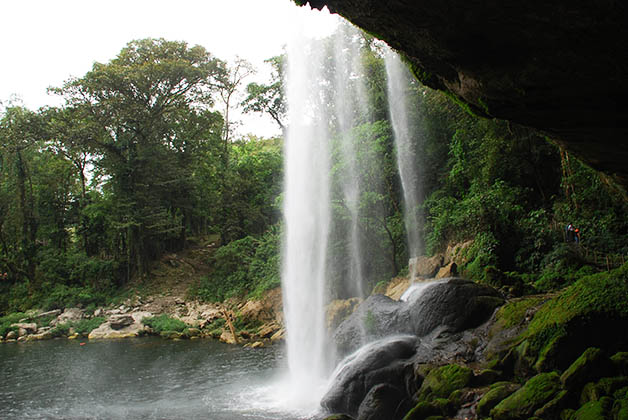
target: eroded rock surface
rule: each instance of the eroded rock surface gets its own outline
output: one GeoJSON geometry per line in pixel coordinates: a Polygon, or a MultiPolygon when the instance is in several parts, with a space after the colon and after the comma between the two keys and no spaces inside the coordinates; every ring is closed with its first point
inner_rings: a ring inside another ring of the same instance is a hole
{"type": "Polygon", "coordinates": [[[342,322],[334,334],[334,338],[339,354],[344,355],[356,350],[363,343],[379,338],[396,334],[408,334],[420,337],[425,336],[439,328],[444,332],[455,333],[477,326],[488,319],[496,307],[502,304],[503,300],[496,290],[467,280],[454,278],[430,284],[419,296],[409,298],[408,302],[395,301],[383,295],[374,295],[365,300],[351,316],[342,322]]]}
{"type": "MultiPolygon", "coordinates": [[[[628,9],[621,1],[579,2],[559,0],[516,2],[462,2],[450,0],[435,1],[309,0],[310,5],[317,8],[326,6],[403,53],[410,63],[417,78],[426,85],[452,94],[476,114],[508,120],[544,131],[593,167],[610,175],[626,189],[628,181],[628,103],[625,99],[628,94],[628,50],[625,46],[628,39],[628,9]]],[[[296,0],[303,5],[307,0],[296,0]]]]}

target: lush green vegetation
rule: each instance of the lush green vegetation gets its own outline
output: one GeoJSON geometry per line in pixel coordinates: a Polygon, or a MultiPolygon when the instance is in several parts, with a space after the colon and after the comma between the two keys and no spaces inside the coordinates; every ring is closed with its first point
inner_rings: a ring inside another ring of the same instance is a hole
{"type": "MultiPolygon", "coordinates": [[[[109,63],[96,63],[91,71],[53,90],[67,101],[64,106],[33,111],[12,104],[0,110],[0,274],[0,313],[72,306],[94,307],[108,303],[132,279],[146,279],[159,256],[184,249],[193,239],[219,233],[221,246],[211,258],[212,271],[189,291],[189,295],[210,302],[241,295],[258,296],[279,284],[281,228],[282,140],[235,136],[228,111],[236,105],[233,96],[251,68],[240,60],[232,68],[203,49],[161,39],[133,40],[109,63]]],[[[539,134],[522,127],[469,115],[449,98],[409,80],[415,170],[423,184],[421,189],[424,248],[429,255],[446,249],[447,245],[473,239],[473,245],[465,251],[468,263],[459,269],[463,274],[516,295],[557,290],[619,262],[605,255],[628,255],[628,205],[606,180],[539,134]],[[581,230],[581,246],[565,242],[564,227],[571,222],[581,230]]],[[[387,102],[386,73],[381,51],[369,36],[347,40],[358,45],[364,70],[363,81],[368,104],[353,115],[349,133],[335,120],[328,122],[332,138],[332,233],[329,242],[329,277],[332,297],[345,297],[355,293],[345,280],[359,269],[368,292],[377,284],[405,271],[408,258],[401,192],[387,102]],[[340,184],[354,169],[361,189],[357,231],[362,257],[358,268],[350,265],[351,214],[340,184]],[[350,140],[355,161],[349,163],[340,140],[350,140]]],[[[269,84],[250,83],[241,106],[245,111],[267,113],[284,129],[285,108],[281,88],[283,57],[269,59],[273,72],[269,84]]],[[[333,65],[331,39],[327,65],[333,65]]]]}
{"type": "MultiPolygon", "coordinates": [[[[33,308],[51,309],[71,306],[94,307],[110,303],[131,279],[147,279],[155,262],[165,253],[181,251],[192,239],[218,233],[223,244],[249,237],[258,243],[272,242],[263,235],[281,219],[276,203],[282,185],[281,139],[235,138],[227,116],[234,103],[228,100],[244,78],[242,69],[248,68],[245,62],[231,68],[201,47],[160,39],[131,41],[111,62],[95,64],[91,71],[53,90],[67,101],[64,106],[33,111],[12,103],[0,110],[0,281],[0,314],[33,308]]],[[[261,245],[256,274],[270,273],[276,264],[276,245],[261,245]]],[[[248,100],[252,111],[265,110],[252,105],[262,93],[251,91],[248,100]]],[[[269,276],[257,283],[276,284],[276,277],[269,276]]]]}

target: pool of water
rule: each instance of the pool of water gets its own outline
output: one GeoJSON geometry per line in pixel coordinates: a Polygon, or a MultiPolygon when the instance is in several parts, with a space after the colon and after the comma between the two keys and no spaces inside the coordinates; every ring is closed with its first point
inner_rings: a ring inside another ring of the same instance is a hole
{"type": "Polygon", "coordinates": [[[205,419],[218,420],[307,419],[316,417],[315,413],[300,412],[282,397],[281,387],[277,385],[285,374],[284,349],[279,346],[256,349],[246,349],[209,340],[170,341],[150,338],[94,341],[57,340],[22,343],[0,343],[0,419],[205,419]]]}

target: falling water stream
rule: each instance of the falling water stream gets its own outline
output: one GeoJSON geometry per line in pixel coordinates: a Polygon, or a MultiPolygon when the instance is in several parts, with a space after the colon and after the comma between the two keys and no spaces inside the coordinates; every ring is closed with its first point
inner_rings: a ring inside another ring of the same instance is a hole
{"type": "MultiPolygon", "coordinates": [[[[411,123],[409,115],[408,89],[411,76],[398,55],[389,49],[384,56],[387,76],[389,113],[391,118],[397,152],[397,163],[402,185],[404,199],[403,203],[405,224],[406,228],[409,254],[411,258],[422,254],[418,210],[420,202],[420,189],[421,185],[418,178],[416,164],[416,153],[412,139],[411,123]]],[[[417,276],[413,271],[410,275],[413,280],[417,276]]]]}
{"type": "Polygon", "coordinates": [[[285,152],[284,210],[285,228],[282,280],[284,303],[284,314],[287,332],[287,345],[291,399],[298,405],[314,409],[322,393],[325,380],[329,367],[329,361],[326,356],[325,301],[327,247],[330,225],[330,158],[326,108],[322,102],[321,87],[316,81],[321,80],[322,66],[318,65],[324,54],[322,43],[310,41],[297,35],[288,46],[287,77],[285,89],[288,106],[288,125],[285,152]]]}
{"type": "MultiPolygon", "coordinates": [[[[359,42],[351,42],[359,38],[359,30],[348,24],[340,25],[332,41],[333,48],[329,50],[324,42],[294,35],[288,46],[285,92],[288,110],[288,125],[285,149],[285,173],[284,206],[285,230],[282,278],[285,320],[287,331],[287,354],[290,373],[288,383],[291,400],[300,407],[310,407],[315,410],[333,370],[333,358],[325,323],[325,307],[329,299],[327,279],[329,272],[328,245],[333,224],[331,203],[331,150],[333,141],[338,141],[341,159],[344,164],[339,188],[349,221],[346,236],[348,254],[347,289],[353,296],[364,297],[362,266],[363,260],[359,237],[359,205],[361,190],[358,174],[355,129],[367,111],[367,103],[359,42]]],[[[412,151],[406,94],[408,80],[400,59],[388,49],[386,60],[390,113],[396,140],[399,170],[402,179],[409,247],[412,257],[419,253],[419,243],[416,213],[418,202],[418,187],[412,169],[414,158],[412,151]]]]}

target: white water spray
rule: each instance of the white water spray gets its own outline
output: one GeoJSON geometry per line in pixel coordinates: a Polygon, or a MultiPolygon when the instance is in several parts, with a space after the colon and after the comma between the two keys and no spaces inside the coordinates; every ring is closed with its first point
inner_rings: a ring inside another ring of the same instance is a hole
{"type": "MultiPolygon", "coordinates": [[[[411,128],[408,111],[409,107],[407,90],[410,84],[411,76],[397,54],[389,50],[384,57],[386,66],[389,110],[392,123],[397,153],[397,163],[402,185],[404,197],[404,216],[407,234],[409,257],[415,257],[422,254],[422,246],[419,229],[420,229],[418,211],[418,207],[420,203],[420,184],[415,167],[416,155],[412,138],[411,128]]],[[[412,279],[416,278],[416,273],[410,273],[412,279]]]]}
{"type": "Polygon", "coordinates": [[[326,108],[322,102],[321,86],[318,82],[321,78],[323,52],[321,43],[311,42],[302,37],[294,37],[288,49],[286,92],[289,122],[285,147],[285,171],[284,202],[285,236],[282,273],[285,324],[287,331],[286,339],[290,374],[290,398],[296,406],[315,408],[324,390],[325,379],[329,371],[329,362],[326,357],[325,298],[326,253],[330,226],[330,200],[329,181],[330,165],[326,108]]]}
{"type": "Polygon", "coordinates": [[[364,294],[363,258],[359,234],[359,211],[361,188],[358,171],[357,153],[353,129],[366,112],[366,94],[364,85],[362,64],[360,58],[360,33],[358,29],[348,24],[340,26],[334,37],[334,112],[340,139],[340,147],[342,159],[345,163],[345,170],[340,180],[345,206],[349,214],[350,220],[347,240],[349,255],[349,264],[348,277],[345,281],[348,295],[363,298],[364,294]]]}

